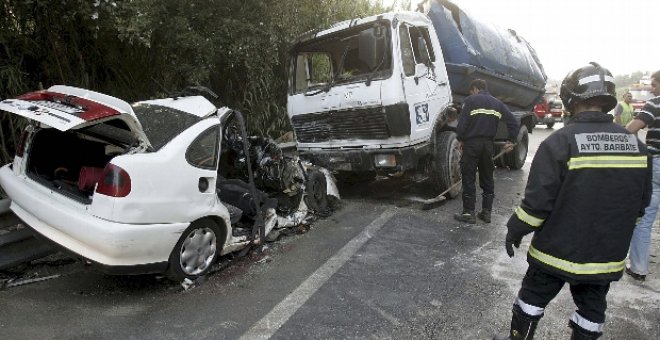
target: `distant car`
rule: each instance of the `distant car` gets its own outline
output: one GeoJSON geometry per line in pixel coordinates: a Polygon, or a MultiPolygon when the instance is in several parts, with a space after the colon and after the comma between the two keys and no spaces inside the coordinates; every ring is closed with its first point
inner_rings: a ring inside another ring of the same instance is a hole
{"type": "Polygon", "coordinates": [[[548,96],[541,99],[541,102],[537,103],[534,109],[534,112],[537,118],[537,124],[543,124],[550,128],[554,126],[556,122],[562,122],[563,106],[562,101],[557,98],[550,96],[548,96]]]}
{"type": "MultiPolygon", "coordinates": [[[[131,105],[119,99],[89,90],[65,86],[54,86],[45,91],[34,92],[0,102],[0,110],[26,117],[32,121],[23,134],[14,161],[0,169],[0,184],[11,199],[11,210],[38,233],[74,253],[98,265],[106,272],[116,274],[155,273],[165,272],[175,280],[192,279],[205,274],[219,255],[226,254],[262,240],[255,229],[240,230],[240,225],[233,224],[232,206],[221,200],[218,195],[220,154],[224,123],[235,112],[226,108],[218,108],[202,96],[184,96],[138,102],[131,105]]],[[[261,237],[269,233],[279,219],[271,208],[264,215],[259,226],[261,237]]],[[[249,196],[253,190],[240,195],[249,196]]]]}
{"type": "Polygon", "coordinates": [[[564,109],[562,101],[558,99],[554,99],[556,100],[551,100],[548,105],[549,109],[549,113],[552,122],[546,125],[550,128],[552,128],[556,122],[562,122],[562,118],[564,111],[564,109]]]}

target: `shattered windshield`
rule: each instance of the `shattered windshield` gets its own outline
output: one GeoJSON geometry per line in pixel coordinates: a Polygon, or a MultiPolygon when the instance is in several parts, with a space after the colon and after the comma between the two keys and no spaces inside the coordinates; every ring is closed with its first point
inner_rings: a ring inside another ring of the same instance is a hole
{"type": "Polygon", "coordinates": [[[390,35],[390,25],[377,22],[351,28],[300,43],[292,49],[292,86],[293,92],[303,92],[331,86],[337,84],[367,81],[386,78],[391,75],[392,63],[392,53],[389,47],[390,35]],[[384,42],[380,49],[384,52],[375,59],[370,59],[369,55],[374,47],[364,41],[365,37],[384,42]]]}
{"type": "Polygon", "coordinates": [[[188,113],[164,106],[139,103],[133,105],[133,109],[137,117],[143,128],[145,134],[149,140],[154,150],[158,150],[179,134],[202,119],[188,113]]]}

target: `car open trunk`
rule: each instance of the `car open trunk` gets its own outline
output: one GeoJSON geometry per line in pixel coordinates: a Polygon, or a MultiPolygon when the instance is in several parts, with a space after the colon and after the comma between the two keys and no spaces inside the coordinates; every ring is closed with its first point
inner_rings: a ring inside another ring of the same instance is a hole
{"type": "Polygon", "coordinates": [[[7,99],[0,101],[0,110],[30,119],[33,133],[29,137],[27,154],[24,162],[26,175],[53,190],[85,203],[90,203],[92,195],[105,167],[112,158],[131,149],[140,151],[149,150],[151,146],[130,104],[120,99],[92,91],[68,86],[57,85],[45,90],[27,93],[14,99],[7,99]]]}
{"type": "Polygon", "coordinates": [[[34,133],[27,156],[26,175],[32,179],[51,189],[76,200],[80,202],[90,204],[95,186],[101,178],[102,171],[112,158],[123,152],[123,148],[115,144],[74,131],[68,131],[64,132],[49,128],[47,129],[39,129],[34,133]]]}

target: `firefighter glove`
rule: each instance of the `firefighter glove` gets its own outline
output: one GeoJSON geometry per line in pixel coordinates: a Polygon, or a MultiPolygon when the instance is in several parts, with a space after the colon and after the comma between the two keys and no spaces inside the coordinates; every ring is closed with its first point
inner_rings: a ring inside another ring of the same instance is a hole
{"type": "Polygon", "coordinates": [[[505,242],[506,251],[509,257],[513,257],[514,256],[514,252],[513,247],[514,246],[517,248],[519,248],[522,239],[521,235],[520,237],[515,237],[509,232],[508,232],[506,237],[505,242]]]}

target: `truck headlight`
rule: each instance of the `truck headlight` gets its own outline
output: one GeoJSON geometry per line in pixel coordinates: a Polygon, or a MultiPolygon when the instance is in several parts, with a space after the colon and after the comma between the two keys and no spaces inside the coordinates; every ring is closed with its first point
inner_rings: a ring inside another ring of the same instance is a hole
{"type": "Polygon", "coordinates": [[[396,165],[396,159],[395,155],[391,154],[378,154],[374,156],[374,159],[376,167],[395,167],[396,165]]]}

